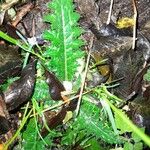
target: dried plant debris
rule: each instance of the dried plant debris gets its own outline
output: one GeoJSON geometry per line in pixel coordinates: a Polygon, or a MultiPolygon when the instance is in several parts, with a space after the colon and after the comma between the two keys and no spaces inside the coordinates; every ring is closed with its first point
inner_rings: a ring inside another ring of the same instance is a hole
{"type": "Polygon", "coordinates": [[[5,3],[1,4],[0,8],[0,12],[3,12],[7,10],[13,6],[14,5],[18,3],[20,1],[18,0],[10,0],[12,1],[8,1],[5,3]]]}
{"type": "Polygon", "coordinates": [[[86,22],[90,24],[91,24],[91,21],[95,23],[96,24],[100,21],[98,17],[99,13],[99,8],[96,2],[92,0],[83,0],[85,1],[79,0],[75,0],[75,1],[77,5],[77,10],[79,11],[83,18],[82,18],[84,22],[83,21],[83,25],[85,21],[86,22]]]}
{"type": "Polygon", "coordinates": [[[15,20],[13,20],[11,24],[16,27],[17,25],[23,18],[27,13],[31,11],[31,10],[34,6],[34,4],[32,3],[28,3],[25,5],[23,5],[19,12],[16,14],[15,20]]]}
{"type": "MultiPolygon", "coordinates": [[[[63,121],[65,117],[67,112],[66,108],[63,107],[61,110],[56,113],[55,111],[49,111],[44,113],[44,116],[47,124],[49,128],[49,129],[53,129],[57,127],[58,125],[62,125],[63,123],[63,121]]],[[[45,126],[43,124],[43,127],[41,131],[41,134],[44,138],[49,132],[45,126]]],[[[45,123],[40,119],[43,123],[41,124],[45,123]]]]}
{"type": "MultiPolygon", "coordinates": [[[[136,94],[140,91],[137,89],[141,87],[136,88],[134,87],[137,87],[137,82],[140,81],[142,87],[142,82],[144,73],[149,67],[144,68],[144,72],[142,72],[142,76],[138,74],[140,69],[142,69],[144,65],[148,63],[150,58],[150,54],[149,49],[150,49],[149,36],[147,38],[148,33],[143,35],[147,30],[147,32],[149,31],[149,27],[143,28],[143,30],[139,31],[137,35],[136,48],[135,50],[132,50],[132,33],[130,29],[131,28],[125,28],[119,29],[114,26],[115,25],[109,24],[110,25],[103,24],[99,31],[93,26],[92,25],[91,30],[97,38],[93,43],[92,56],[95,60],[97,62],[102,60],[105,59],[111,60],[109,65],[105,66],[105,72],[110,70],[107,69],[111,69],[113,76],[112,80],[113,79],[115,79],[124,78],[124,79],[120,81],[120,87],[116,88],[116,95],[125,99],[133,92],[136,94]]],[[[99,71],[103,73],[102,67],[98,67],[99,71]]]]}
{"type": "Polygon", "coordinates": [[[21,70],[22,63],[20,55],[19,55],[17,50],[18,48],[13,46],[9,46],[4,44],[0,44],[0,84],[1,84],[8,78],[16,76],[20,74],[20,70],[21,70]]]}
{"type": "Polygon", "coordinates": [[[7,110],[5,102],[3,96],[2,92],[1,91],[0,98],[0,115],[5,117],[8,118],[9,118],[9,114],[7,110]]]}
{"type": "Polygon", "coordinates": [[[44,138],[49,132],[48,130],[44,125],[44,120],[46,124],[47,122],[47,124],[49,128],[49,129],[53,129],[57,127],[59,125],[61,125],[65,122],[63,122],[67,114],[67,112],[72,112],[76,109],[77,103],[78,98],[75,99],[69,102],[71,103],[67,104],[66,105],[61,107],[60,110],[56,111],[58,112],[54,111],[48,111],[44,113],[44,119],[43,121],[43,117],[39,118],[40,125],[41,123],[43,126],[41,130],[41,134],[44,138]]]}
{"type": "Polygon", "coordinates": [[[13,128],[11,123],[10,121],[10,117],[8,111],[6,107],[6,105],[3,98],[3,94],[1,92],[0,97],[0,143],[3,142],[4,142],[11,138],[12,136],[12,128],[13,128]]]}
{"type": "MultiPolygon", "coordinates": [[[[97,1],[89,0],[84,1],[80,0],[75,0],[76,3],[77,1],[77,7],[79,8],[79,12],[85,16],[87,16],[87,19],[85,20],[91,20],[96,26],[98,22],[99,27],[100,26],[104,23],[106,23],[108,16],[110,4],[110,1],[102,0],[97,1]]],[[[132,1],[115,0],[113,5],[113,9],[111,18],[112,22],[116,23],[116,22],[119,18],[128,17],[133,17],[133,13],[132,1]]],[[[148,1],[142,0],[137,0],[136,3],[138,11],[139,16],[138,17],[138,22],[139,26],[143,26],[150,18],[149,13],[150,15],[150,5],[149,0],[148,1]]]]}
{"type": "MultiPolygon", "coordinates": [[[[33,36],[32,33],[34,27],[33,26],[33,19],[34,21],[35,31],[34,31],[36,36],[41,36],[42,32],[48,28],[48,24],[45,24],[43,20],[43,16],[49,12],[47,8],[47,3],[50,1],[48,0],[30,0],[33,4],[34,2],[36,3],[34,7],[34,9],[33,7],[31,11],[30,9],[30,12],[25,15],[20,22],[19,24],[18,22],[17,28],[23,33],[27,32],[24,29],[24,27],[25,25],[28,31],[30,36],[33,36]]],[[[28,4],[30,4],[29,2],[28,4]]],[[[18,20],[17,18],[16,20],[18,20]]]]}
{"type": "Polygon", "coordinates": [[[63,85],[59,80],[53,73],[46,70],[45,72],[46,80],[47,83],[49,87],[49,91],[50,95],[53,100],[62,100],[61,92],[65,91],[65,89],[63,85]]]}
{"type": "Polygon", "coordinates": [[[104,37],[107,36],[105,37],[112,36],[116,37],[119,36],[132,36],[132,28],[128,27],[129,28],[124,28],[120,29],[118,28],[113,24],[112,23],[108,24],[108,25],[104,23],[104,25],[103,23],[99,30],[98,31],[93,23],[90,28],[93,33],[97,38],[98,39],[102,37],[103,35],[104,37]]]}
{"type": "Polygon", "coordinates": [[[12,110],[16,109],[18,107],[25,102],[30,98],[33,92],[35,82],[36,72],[36,66],[37,60],[34,60],[34,61],[26,66],[23,70],[21,74],[21,75],[20,79],[17,80],[12,83],[9,87],[4,93],[5,100],[7,107],[9,111],[12,110]]]}
{"type": "MultiPolygon", "coordinates": [[[[18,31],[23,37],[23,33],[22,35],[19,30],[10,24],[8,23],[3,24],[1,27],[0,25],[0,30],[6,33],[8,33],[6,34],[15,39],[20,39],[20,38],[17,33],[18,31]],[[16,33],[16,31],[17,31],[17,32],[16,33]]],[[[24,38],[25,38],[25,37],[24,36],[24,38]]]]}
{"type": "Polygon", "coordinates": [[[11,126],[10,121],[9,123],[8,119],[4,118],[6,117],[0,116],[0,135],[5,134],[10,130],[11,126]]]}
{"type": "Polygon", "coordinates": [[[129,103],[129,107],[130,109],[129,113],[131,117],[131,118],[135,124],[141,127],[145,127],[146,132],[149,136],[150,134],[150,111],[149,107],[146,107],[149,105],[150,101],[150,86],[149,86],[145,88],[147,89],[143,92],[143,96],[142,94],[134,99],[134,101],[129,103]]]}

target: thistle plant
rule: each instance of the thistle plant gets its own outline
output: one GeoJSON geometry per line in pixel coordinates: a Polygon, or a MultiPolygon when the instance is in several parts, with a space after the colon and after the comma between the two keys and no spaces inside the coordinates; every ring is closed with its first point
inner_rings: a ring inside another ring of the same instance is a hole
{"type": "Polygon", "coordinates": [[[52,2],[48,4],[49,9],[51,10],[51,14],[46,15],[44,19],[47,22],[51,23],[50,29],[46,31],[45,31],[43,35],[46,40],[50,41],[50,46],[49,46],[44,54],[44,56],[50,57],[50,61],[47,61],[46,64],[49,69],[54,71],[57,75],[60,80],[71,81],[72,81],[78,65],[77,60],[83,56],[83,53],[80,48],[85,43],[78,37],[82,34],[83,30],[79,27],[78,22],[80,15],[74,11],[74,6],[72,0],[53,0],[52,2]]]}

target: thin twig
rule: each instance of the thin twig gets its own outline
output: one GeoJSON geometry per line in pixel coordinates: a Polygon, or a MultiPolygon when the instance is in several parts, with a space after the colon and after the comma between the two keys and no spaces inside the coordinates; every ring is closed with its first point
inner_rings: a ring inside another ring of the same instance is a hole
{"type": "Polygon", "coordinates": [[[29,3],[27,4],[23,6],[22,6],[21,10],[17,13],[16,18],[14,21],[13,20],[11,24],[15,27],[17,26],[17,25],[22,19],[34,6],[34,4],[33,3],[29,3]]]}
{"type": "MultiPolygon", "coordinates": [[[[41,111],[42,113],[52,110],[56,108],[58,108],[66,104],[72,100],[77,99],[75,98],[79,98],[79,95],[75,95],[77,96],[74,96],[68,99],[67,100],[53,106],[47,108],[41,111]]],[[[93,89],[88,91],[87,91],[81,94],[84,95],[93,91],[93,89]]],[[[31,117],[35,116],[33,115],[29,116],[31,117]]],[[[38,115],[38,113],[34,114],[37,115],[38,115]]]]}
{"type": "Polygon", "coordinates": [[[0,8],[0,12],[6,11],[7,10],[20,1],[18,0],[13,0],[8,3],[5,3],[1,4],[0,8]]]}
{"type": "MultiPolygon", "coordinates": [[[[66,104],[72,100],[79,98],[80,95],[75,95],[77,96],[74,96],[68,99],[67,100],[53,106],[47,108],[41,111],[42,113],[52,110],[56,108],[58,108],[66,104]]],[[[99,88],[105,84],[101,85],[100,85],[89,90],[82,93],[82,96],[94,91],[95,91],[96,88],[99,88]]],[[[113,87],[118,86],[118,84],[114,84],[116,85],[111,85],[113,86],[109,85],[108,87],[108,85],[105,87],[110,88],[115,88],[113,87]]],[[[34,114],[37,115],[38,115],[38,113],[34,114]]],[[[32,117],[33,117],[33,115],[29,116],[32,117]]]]}
{"type": "Polygon", "coordinates": [[[86,64],[85,71],[83,77],[82,84],[81,82],[81,87],[79,95],[79,97],[77,105],[75,112],[76,112],[76,117],[79,113],[80,105],[81,103],[82,95],[84,88],[86,77],[88,69],[90,59],[92,46],[93,46],[93,38],[92,36],[91,42],[89,47],[89,51],[86,64]]]}
{"type": "Polygon", "coordinates": [[[136,4],[135,0],[132,0],[134,13],[134,18],[132,19],[134,19],[133,32],[133,38],[132,49],[136,48],[135,47],[136,39],[136,29],[137,15],[137,11],[136,4]]]}
{"type": "Polygon", "coordinates": [[[115,1],[111,0],[110,8],[109,9],[108,18],[106,24],[108,25],[110,22],[112,12],[113,2],[115,1]]]}

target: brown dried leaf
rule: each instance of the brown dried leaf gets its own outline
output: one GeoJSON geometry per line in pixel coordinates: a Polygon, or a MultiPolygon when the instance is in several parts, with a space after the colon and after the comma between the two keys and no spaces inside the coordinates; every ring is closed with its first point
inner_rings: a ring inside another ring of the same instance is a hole
{"type": "Polygon", "coordinates": [[[6,117],[0,116],[0,135],[5,134],[11,129],[11,126],[9,121],[7,120],[9,119],[4,118],[6,117]]]}
{"type": "Polygon", "coordinates": [[[4,93],[5,99],[6,104],[9,111],[12,110],[16,109],[18,107],[25,102],[31,97],[34,87],[35,82],[36,66],[37,60],[34,61],[26,66],[23,70],[21,74],[21,75],[20,79],[19,79],[15,81],[9,86],[8,90],[4,93]]]}
{"type": "Polygon", "coordinates": [[[98,21],[98,16],[99,10],[98,6],[96,2],[92,0],[83,0],[85,1],[81,0],[75,0],[75,1],[77,4],[78,10],[79,8],[79,13],[83,16],[84,16],[87,22],[90,23],[95,22],[93,23],[97,24],[99,20],[98,21]]]}
{"type": "MultiPolygon", "coordinates": [[[[54,129],[55,128],[59,125],[63,124],[63,121],[66,115],[67,110],[66,109],[64,106],[58,113],[57,113],[53,111],[49,111],[44,113],[44,114],[46,121],[47,124],[50,129],[54,129]]],[[[47,129],[45,129],[47,128],[43,126],[42,130],[41,131],[41,135],[44,137],[49,133],[47,129]]]]}
{"type": "Polygon", "coordinates": [[[46,70],[45,72],[46,80],[47,83],[49,87],[49,91],[50,95],[53,100],[62,100],[63,99],[61,95],[61,92],[65,91],[65,89],[63,85],[59,80],[53,73],[46,70]]]}
{"type": "Polygon", "coordinates": [[[12,46],[8,46],[4,44],[0,44],[0,84],[1,84],[7,80],[7,78],[13,77],[19,75],[21,71],[22,63],[20,55],[19,55],[16,47],[12,46]]]}
{"type": "Polygon", "coordinates": [[[11,129],[12,127],[9,121],[9,119],[10,117],[8,112],[6,108],[6,105],[3,98],[2,94],[0,94],[0,143],[5,142],[11,138],[12,136],[12,131],[11,129]]]}
{"type": "MultiPolygon", "coordinates": [[[[54,129],[55,128],[59,125],[62,125],[64,122],[64,120],[67,114],[67,112],[70,112],[68,111],[72,112],[76,109],[77,103],[78,98],[77,98],[73,100],[72,99],[68,105],[68,102],[65,106],[61,106],[63,107],[57,112],[53,111],[48,111],[44,113],[45,119],[47,124],[50,129],[54,129]]],[[[41,131],[41,135],[44,137],[45,136],[49,133],[47,129],[45,129],[47,128],[43,126],[42,130],[41,131]]],[[[41,124],[44,124],[41,122],[43,122],[42,118],[39,119],[41,124]]],[[[79,94],[79,91],[76,93],[79,94]]]]}

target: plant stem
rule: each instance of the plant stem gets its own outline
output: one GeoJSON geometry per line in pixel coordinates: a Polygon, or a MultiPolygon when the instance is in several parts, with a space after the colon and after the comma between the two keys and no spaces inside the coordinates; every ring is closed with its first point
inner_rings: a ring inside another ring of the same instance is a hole
{"type": "Polygon", "coordinates": [[[84,88],[86,77],[88,69],[90,59],[91,53],[91,49],[90,47],[87,59],[87,61],[84,74],[83,79],[81,84],[81,88],[80,91],[77,105],[76,110],[76,117],[79,113],[80,105],[81,103],[82,95],[84,88]]]}
{"type": "Polygon", "coordinates": [[[67,60],[67,55],[66,42],[66,36],[64,35],[66,35],[65,31],[66,33],[65,28],[65,24],[64,11],[63,5],[61,5],[61,14],[62,18],[61,16],[62,20],[62,24],[63,36],[63,43],[64,51],[64,55],[65,67],[64,65],[65,69],[64,67],[65,75],[65,81],[69,80],[68,79],[68,69],[67,65],[68,67],[67,60]]]}
{"type": "MultiPolygon", "coordinates": [[[[31,46],[29,45],[25,45],[28,43],[24,44],[20,44],[22,43],[20,41],[13,38],[4,33],[5,32],[0,31],[0,37],[13,44],[18,46],[23,49],[23,50],[36,56],[42,60],[45,61],[45,60],[42,56],[37,53],[36,53],[33,51],[31,46]]],[[[26,58],[27,60],[27,55],[26,58]]]]}
{"type": "Polygon", "coordinates": [[[113,4],[113,0],[111,0],[111,4],[110,5],[108,17],[106,25],[107,23],[107,26],[110,22],[112,11],[113,4]]]}
{"type": "Polygon", "coordinates": [[[19,41],[11,37],[4,33],[5,32],[0,31],[0,37],[13,44],[17,45],[19,41]]]}
{"type": "Polygon", "coordinates": [[[134,12],[134,19],[133,17],[134,21],[133,32],[133,38],[132,49],[136,48],[135,47],[136,39],[136,29],[137,15],[137,10],[135,0],[132,0],[134,12]]]}

